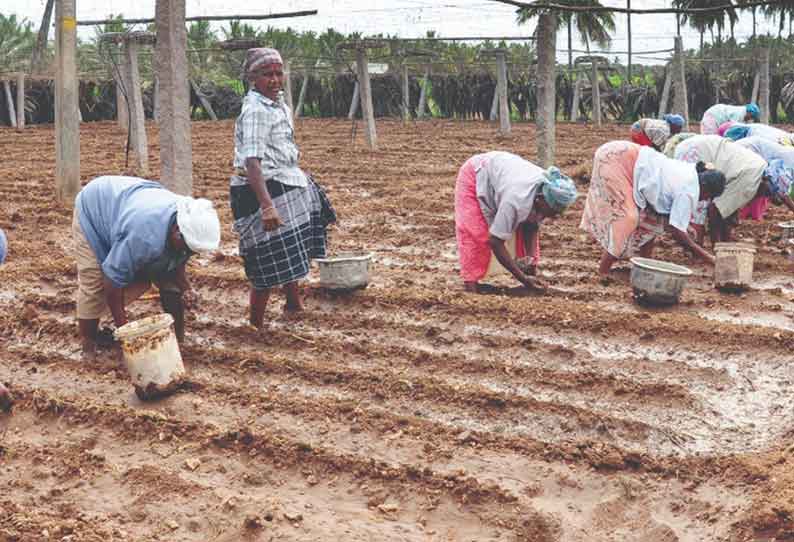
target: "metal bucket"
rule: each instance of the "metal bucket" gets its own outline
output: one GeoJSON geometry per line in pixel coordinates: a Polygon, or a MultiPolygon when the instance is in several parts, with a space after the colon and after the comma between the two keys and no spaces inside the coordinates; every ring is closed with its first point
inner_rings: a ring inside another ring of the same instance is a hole
{"type": "Polygon", "coordinates": [[[670,305],[678,302],[683,288],[692,272],[689,268],[666,262],[647,258],[634,257],[630,259],[632,266],[630,279],[635,299],[639,302],[661,305],[670,305]]]}
{"type": "Polygon", "coordinates": [[[784,242],[789,240],[794,239],[794,221],[790,221],[786,222],[778,223],[778,225],[782,231],[782,237],[781,237],[784,242]]]}
{"type": "Polygon", "coordinates": [[[349,290],[367,287],[369,280],[369,266],[372,254],[340,254],[333,257],[316,260],[319,266],[320,276],[320,285],[325,288],[339,290],[349,290]]]}
{"type": "Polygon", "coordinates": [[[753,244],[737,242],[738,243],[715,243],[715,250],[716,259],[715,268],[715,286],[720,289],[727,290],[743,290],[749,287],[752,281],[755,248],[753,244]]]}
{"type": "Polygon", "coordinates": [[[137,396],[142,400],[152,399],[172,392],[184,380],[185,370],[176,338],[172,328],[173,316],[163,313],[125,324],[115,331],[115,338],[120,341],[124,359],[137,396]]]}

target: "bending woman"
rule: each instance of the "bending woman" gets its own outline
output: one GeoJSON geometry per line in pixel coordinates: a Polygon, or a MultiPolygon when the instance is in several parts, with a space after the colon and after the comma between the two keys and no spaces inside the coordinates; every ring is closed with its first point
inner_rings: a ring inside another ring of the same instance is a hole
{"type": "MultiPolygon", "coordinates": [[[[744,207],[761,205],[759,198],[767,198],[775,192],[772,186],[772,176],[778,176],[778,173],[768,168],[768,164],[764,159],[735,142],[715,135],[699,135],[684,141],[676,147],[675,158],[690,163],[705,162],[710,163],[725,175],[726,183],[724,192],[711,202],[705,202],[698,207],[694,221],[698,224],[705,224],[707,219],[712,242],[730,241],[733,227],[738,223],[739,213],[744,207]]],[[[754,213],[759,219],[764,214],[754,213]]]]}
{"type": "Polygon", "coordinates": [[[633,142],[645,146],[649,146],[659,151],[663,150],[668,139],[673,135],[680,133],[684,125],[684,119],[681,115],[665,114],[662,120],[657,119],[645,118],[636,121],[631,127],[631,138],[633,142]]]}
{"type": "Polygon", "coordinates": [[[516,155],[501,151],[492,151],[469,158],[459,170],[455,190],[455,212],[456,234],[461,274],[466,291],[478,291],[479,281],[486,276],[492,256],[520,282],[529,288],[540,288],[541,284],[530,276],[536,274],[539,257],[539,229],[542,219],[556,216],[575,201],[577,194],[574,183],[556,168],[544,169],[516,155]],[[509,253],[505,243],[516,235],[520,241],[516,250],[517,256],[532,255],[530,265],[524,271],[509,253]]]}
{"type": "Polygon", "coordinates": [[[760,117],[760,110],[754,102],[743,106],[739,106],[724,104],[716,104],[707,109],[703,116],[701,123],[701,135],[713,135],[718,134],[719,126],[728,121],[743,122],[759,121],[760,117]]]}
{"type": "Polygon", "coordinates": [[[697,167],[670,159],[652,149],[623,141],[614,141],[603,145],[596,151],[590,185],[580,227],[591,234],[602,245],[603,251],[598,273],[606,277],[615,261],[639,254],[645,257],[651,257],[656,239],[669,223],[673,237],[681,244],[709,263],[714,263],[714,258],[692,239],[687,232],[692,214],[699,200],[711,198],[722,193],[725,183],[724,175],[716,171],[706,169],[702,164],[697,167]]]}
{"type": "Polygon", "coordinates": [[[776,127],[764,124],[746,124],[742,123],[726,122],[721,125],[719,130],[721,135],[734,141],[738,141],[750,137],[760,137],[779,144],[791,147],[794,146],[794,138],[792,134],[776,127]]]}

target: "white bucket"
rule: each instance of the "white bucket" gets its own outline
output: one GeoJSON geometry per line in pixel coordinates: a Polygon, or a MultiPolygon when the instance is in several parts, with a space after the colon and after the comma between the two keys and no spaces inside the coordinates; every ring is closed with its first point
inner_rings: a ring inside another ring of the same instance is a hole
{"type": "Polygon", "coordinates": [[[794,238],[794,221],[790,221],[784,222],[778,224],[782,231],[782,241],[788,241],[794,238]]]}
{"type": "Polygon", "coordinates": [[[714,248],[716,257],[715,270],[715,284],[717,288],[728,290],[742,290],[748,288],[752,282],[755,248],[753,244],[737,242],[735,243],[716,243],[714,248]]]}
{"type": "Polygon", "coordinates": [[[170,314],[163,313],[125,324],[115,331],[115,338],[120,341],[125,362],[137,395],[142,401],[164,395],[174,390],[182,381],[185,375],[185,370],[176,338],[172,328],[173,318],[170,314]]]}
{"type": "Polygon", "coordinates": [[[325,288],[341,290],[349,290],[367,287],[369,280],[369,266],[372,254],[340,254],[336,256],[314,260],[318,263],[320,274],[320,285],[325,288]]]}
{"type": "Polygon", "coordinates": [[[663,261],[639,257],[630,258],[632,265],[630,280],[634,292],[634,296],[637,301],[661,305],[674,304],[678,302],[683,288],[692,272],[689,268],[663,261]]]}

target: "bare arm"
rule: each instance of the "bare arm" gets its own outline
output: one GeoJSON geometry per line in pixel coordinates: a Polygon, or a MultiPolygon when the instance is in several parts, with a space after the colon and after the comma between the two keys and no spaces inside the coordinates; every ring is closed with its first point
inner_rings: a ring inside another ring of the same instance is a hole
{"type": "Polygon", "coordinates": [[[114,322],[117,328],[127,323],[127,317],[124,302],[123,289],[116,287],[107,277],[103,275],[103,282],[105,298],[114,320],[114,322]]]}
{"type": "Polygon", "coordinates": [[[676,227],[671,228],[673,238],[683,246],[691,250],[702,259],[713,265],[715,261],[714,256],[710,254],[692,239],[688,233],[677,229],[676,227]]]}
{"type": "Polygon", "coordinates": [[[254,192],[260,204],[262,220],[265,230],[270,231],[274,230],[284,224],[274,206],[271,198],[266,188],[265,180],[262,176],[259,158],[250,157],[245,160],[246,171],[249,184],[254,192]]]}
{"type": "Polygon", "coordinates": [[[527,276],[519,269],[514,260],[508,253],[503,240],[491,235],[489,238],[489,244],[500,264],[506,269],[520,282],[529,288],[542,289],[541,285],[531,277],[527,276]]]}

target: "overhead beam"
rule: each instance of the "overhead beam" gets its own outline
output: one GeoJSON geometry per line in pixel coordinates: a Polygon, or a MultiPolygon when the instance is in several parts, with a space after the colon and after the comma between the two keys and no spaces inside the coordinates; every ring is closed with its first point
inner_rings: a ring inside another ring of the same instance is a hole
{"type": "Polygon", "coordinates": [[[596,12],[606,12],[632,14],[705,14],[737,9],[738,8],[745,9],[763,6],[778,6],[782,4],[781,0],[766,0],[747,3],[740,6],[734,5],[703,8],[688,8],[684,9],[670,8],[635,9],[601,6],[572,6],[546,2],[526,2],[514,0],[490,0],[496,2],[523,8],[530,8],[534,10],[546,9],[561,12],[568,12],[572,13],[583,12],[591,13],[596,12]]]}
{"type": "MultiPolygon", "coordinates": [[[[213,16],[203,16],[185,17],[185,22],[204,21],[248,20],[260,20],[297,17],[316,15],[318,10],[306,10],[302,11],[283,13],[278,13],[266,15],[235,15],[213,16]]],[[[138,19],[112,19],[98,20],[78,21],[77,24],[83,26],[87,26],[104,25],[117,23],[132,24],[143,24],[155,22],[155,18],[140,18],[138,19]]]]}

